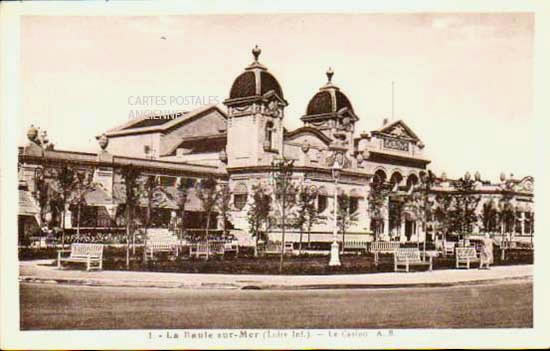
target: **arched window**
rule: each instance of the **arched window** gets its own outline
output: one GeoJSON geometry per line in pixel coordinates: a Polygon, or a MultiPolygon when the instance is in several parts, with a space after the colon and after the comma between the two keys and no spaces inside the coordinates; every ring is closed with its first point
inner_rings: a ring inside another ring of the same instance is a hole
{"type": "Polygon", "coordinates": [[[273,148],[273,128],[274,130],[273,122],[269,121],[266,123],[265,130],[265,135],[264,148],[267,152],[267,150],[272,150],[273,148]]]}
{"type": "Polygon", "coordinates": [[[233,191],[234,195],[234,205],[238,210],[242,210],[246,204],[248,195],[247,193],[247,189],[245,185],[241,183],[238,183],[235,187],[233,191]]]}
{"type": "Polygon", "coordinates": [[[379,183],[383,183],[386,181],[387,177],[386,173],[383,170],[379,169],[374,174],[373,181],[379,183]]]}
{"type": "Polygon", "coordinates": [[[328,201],[328,193],[325,187],[321,187],[318,189],[317,206],[317,210],[320,214],[321,213],[326,210],[328,201]]]}
{"type": "Polygon", "coordinates": [[[414,174],[410,174],[407,178],[407,187],[410,187],[412,185],[417,185],[419,181],[418,177],[414,174]]]}
{"type": "Polygon", "coordinates": [[[394,172],[391,177],[390,180],[390,182],[392,185],[399,184],[397,185],[401,184],[402,180],[403,180],[403,176],[398,172],[394,172]]]}

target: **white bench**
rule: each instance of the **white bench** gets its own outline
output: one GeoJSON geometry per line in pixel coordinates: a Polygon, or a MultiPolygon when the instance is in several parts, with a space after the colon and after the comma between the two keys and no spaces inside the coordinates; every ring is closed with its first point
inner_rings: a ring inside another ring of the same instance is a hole
{"type": "MultiPolygon", "coordinates": [[[[203,241],[199,242],[190,244],[190,256],[193,257],[199,258],[202,256],[206,257],[218,255],[224,256],[226,249],[226,242],[222,241],[209,241],[207,246],[207,241],[203,241]]],[[[227,250],[231,251],[232,249],[227,250]]]]}
{"type": "Polygon", "coordinates": [[[428,262],[421,259],[421,254],[419,248],[398,248],[394,253],[394,272],[400,271],[409,272],[410,270],[410,266],[428,266],[429,271],[432,271],[432,259],[431,255],[428,262]]]}
{"type": "Polygon", "coordinates": [[[451,241],[443,241],[442,249],[444,254],[447,255],[453,255],[454,253],[456,243],[451,241]]]}
{"type": "Polygon", "coordinates": [[[146,255],[151,259],[155,258],[154,257],[154,253],[157,252],[166,252],[174,254],[176,256],[178,256],[179,252],[179,246],[177,242],[170,241],[166,241],[164,242],[148,242],[146,245],[146,255]]]}
{"type": "Polygon", "coordinates": [[[471,263],[478,262],[479,264],[480,259],[477,255],[477,253],[474,247],[458,247],[455,249],[456,257],[456,268],[465,268],[469,269],[471,263]]]}
{"type": "Polygon", "coordinates": [[[83,244],[75,243],[71,245],[71,250],[58,250],[57,267],[60,268],[62,267],[61,263],[63,262],[86,263],[86,270],[89,271],[94,268],[97,269],[102,270],[103,244],[83,244]],[[62,257],[62,253],[65,253],[70,251],[70,255],[67,257],[62,257]]]}
{"type": "MultiPolygon", "coordinates": [[[[280,254],[281,252],[281,242],[279,241],[272,242],[270,241],[261,246],[260,251],[264,254],[268,255],[273,254],[280,254]]],[[[285,246],[284,251],[285,255],[291,255],[295,254],[294,250],[294,246],[293,242],[285,242],[285,246]]]]}
{"type": "Polygon", "coordinates": [[[374,254],[374,262],[376,266],[378,265],[379,261],[379,253],[394,253],[400,246],[400,242],[396,241],[375,241],[370,244],[370,252],[374,254]]]}
{"type": "Polygon", "coordinates": [[[344,244],[345,249],[358,250],[362,253],[367,251],[369,242],[365,241],[345,241],[345,246],[344,244]]]}

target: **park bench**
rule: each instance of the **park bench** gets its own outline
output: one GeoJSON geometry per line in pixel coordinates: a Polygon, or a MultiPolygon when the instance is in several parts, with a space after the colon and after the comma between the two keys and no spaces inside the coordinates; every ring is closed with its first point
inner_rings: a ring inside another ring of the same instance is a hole
{"type": "Polygon", "coordinates": [[[190,256],[193,257],[199,258],[202,256],[206,257],[219,255],[224,256],[226,249],[226,245],[225,241],[209,241],[207,246],[207,241],[203,241],[199,242],[190,244],[190,256]]]}
{"type": "Polygon", "coordinates": [[[400,246],[400,242],[396,241],[375,241],[370,244],[370,252],[374,254],[374,262],[376,266],[379,264],[379,253],[394,253],[400,246]]]}
{"type": "Polygon", "coordinates": [[[173,241],[156,241],[152,242],[148,242],[146,245],[146,254],[148,258],[153,259],[155,253],[165,252],[170,253],[176,256],[179,254],[179,250],[178,243],[173,241]]]}
{"type": "Polygon", "coordinates": [[[474,247],[458,247],[455,249],[456,259],[456,268],[465,268],[469,269],[471,263],[478,262],[479,264],[480,259],[477,255],[476,251],[474,247]]]}
{"type": "Polygon", "coordinates": [[[430,256],[428,262],[422,260],[420,250],[417,248],[398,248],[394,253],[394,272],[401,271],[409,272],[411,266],[428,266],[429,271],[432,271],[432,257],[430,256]]]}
{"type": "MultiPolygon", "coordinates": [[[[279,241],[269,241],[264,244],[260,246],[259,247],[259,251],[263,254],[267,255],[271,255],[272,254],[277,255],[281,253],[281,242],[279,241]]],[[[284,253],[287,254],[293,255],[295,253],[294,250],[294,243],[292,242],[285,242],[285,246],[284,253]]]]}
{"type": "Polygon", "coordinates": [[[347,250],[356,250],[362,253],[366,252],[368,248],[368,242],[366,241],[358,241],[352,240],[354,241],[345,241],[345,243],[344,248],[347,250]]]}
{"type": "Polygon", "coordinates": [[[103,244],[85,244],[76,243],[72,244],[70,250],[58,250],[57,267],[61,268],[61,262],[86,263],[86,270],[89,271],[95,268],[100,270],[102,269],[103,249],[103,244]],[[67,257],[62,257],[62,253],[65,253],[70,251],[70,255],[67,257]]]}
{"type": "Polygon", "coordinates": [[[442,250],[445,255],[452,255],[454,254],[455,246],[456,243],[451,241],[443,241],[442,250]]]}

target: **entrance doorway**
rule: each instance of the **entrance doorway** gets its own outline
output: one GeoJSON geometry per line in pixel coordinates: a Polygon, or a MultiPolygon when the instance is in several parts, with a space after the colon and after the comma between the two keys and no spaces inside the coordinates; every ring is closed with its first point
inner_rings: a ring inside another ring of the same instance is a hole
{"type": "Polygon", "coordinates": [[[407,241],[411,241],[411,239],[412,235],[416,233],[416,221],[409,220],[405,220],[405,235],[407,239],[407,241]]]}

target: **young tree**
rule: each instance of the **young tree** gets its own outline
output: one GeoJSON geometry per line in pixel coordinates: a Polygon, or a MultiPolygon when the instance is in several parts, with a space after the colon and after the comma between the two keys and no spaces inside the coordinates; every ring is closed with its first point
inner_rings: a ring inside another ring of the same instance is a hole
{"type": "Polygon", "coordinates": [[[511,234],[514,230],[515,218],[515,208],[513,205],[513,196],[509,193],[504,193],[499,202],[498,209],[498,215],[501,226],[501,260],[505,261],[505,253],[506,243],[509,243],[511,240],[511,234]]]}
{"type": "Polygon", "coordinates": [[[358,221],[358,215],[357,211],[352,208],[352,204],[353,200],[348,194],[342,193],[337,196],[338,205],[337,222],[339,228],[342,233],[342,245],[341,252],[343,255],[345,248],[345,235],[348,229],[358,221]]]}
{"type": "Polygon", "coordinates": [[[154,197],[155,192],[162,190],[162,186],[157,176],[149,175],[141,182],[140,195],[141,198],[145,199],[146,203],[146,211],[144,224],[145,230],[145,235],[143,257],[144,264],[147,260],[147,255],[146,255],[148,235],[148,228],[151,226],[153,214],[153,208],[155,207],[159,208],[162,204],[158,199],[154,197]]]}
{"type": "Polygon", "coordinates": [[[215,209],[219,197],[219,193],[217,187],[217,182],[213,177],[209,177],[204,179],[197,183],[196,188],[196,192],[197,196],[201,202],[204,211],[206,215],[206,229],[205,236],[206,234],[207,254],[207,259],[209,259],[209,232],[210,226],[211,216],[215,209]]]}
{"type": "Polygon", "coordinates": [[[254,256],[258,257],[258,243],[260,239],[265,240],[264,234],[267,229],[272,208],[272,199],[270,195],[266,193],[264,189],[259,185],[254,185],[252,188],[252,197],[247,214],[247,218],[251,234],[255,239],[254,256]]]}
{"type": "Polygon", "coordinates": [[[189,178],[180,177],[177,181],[176,188],[176,203],[178,207],[178,211],[180,215],[180,240],[183,239],[186,230],[185,215],[185,209],[190,190],[194,185],[194,180],[189,178]]]}
{"type": "Polygon", "coordinates": [[[446,193],[440,193],[435,196],[435,201],[433,213],[435,219],[437,224],[437,229],[442,235],[442,240],[446,241],[447,236],[453,229],[453,221],[451,217],[451,212],[453,212],[453,198],[450,194],[446,193]]]}
{"type": "Polygon", "coordinates": [[[390,190],[387,185],[386,186],[380,178],[379,180],[376,176],[370,184],[370,187],[367,198],[368,202],[368,208],[369,216],[371,220],[371,227],[375,227],[374,228],[375,241],[378,241],[382,226],[384,222],[384,210],[386,203],[390,190]]]}
{"type": "Polygon", "coordinates": [[[453,226],[456,232],[464,234],[470,232],[474,223],[478,222],[477,207],[481,199],[479,195],[474,195],[474,185],[475,181],[471,179],[468,172],[464,177],[459,179],[452,184],[456,190],[452,194],[454,205],[454,211],[451,211],[451,217],[453,221],[453,226]]]}
{"type": "Polygon", "coordinates": [[[64,163],[58,170],[57,168],[56,176],[53,182],[56,198],[53,202],[57,204],[57,207],[61,214],[62,247],[64,249],[65,240],[66,210],[72,198],[74,190],[77,185],[77,180],[76,173],[72,166],[66,163],[64,163]]]}
{"type": "Polygon", "coordinates": [[[389,231],[392,232],[394,237],[399,235],[399,230],[402,224],[402,219],[404,211],[405,203],[407,203],[407,207],[410,207],[411,203],[407,200],[409,199],[404,197],[400,197],[396,199],[389,202],[390,209],[388,212],[389,231]],[[397,229],[397,233],[395,232],[397,229]]]}
{"type": "Polygon", "coordinates": [[[135,232],[132,226],[133,219],[136,203],[139,199],[139,194],[140,194],[138,181],[140,174],[139,170],[133,164],[128,164],[121,167],[120,174],[124,187],[125,201],[126,223],[126,267],[129,268],[130,260],[130,242],[132,241],[133,254],[135,255],[135,232]],[[130,240],[132,234],[134,240],[130,240]]]}
{"type": "Polygon", "coordinates": [[[222,220],[223,224],[223,233],[225,238],[227,235],[227,225],[229,221],[230,217],[231,205],[231,199],[232,195],[228,184],[222,184],[220,187],[218,201],[216,205],[222,220]]]}
{"type": "Polygon", "coordinates": [[[296,226],[300,230],[299,245],[299,254],[301,254],[303,233],[306,229],[308,236],[308,244],[310,240],[311,227],[318,221],[319,217],[317,209],[315,205],[318,193],[316,189],[313,187],[303,185],[299,189],[297,196],[296,209],[294,216],[294,222],[296,226]]]}
{"type": "Polygon", "coordinates": [[[93,176],[91,172],[76,171],[76,181],[73,198],[71,204],[77,207],[77,234],[80,234],[80,222],[82,206],[86,204],[85,198],[87,194],[95,190],[96,186],[93,182],[93,176]]]}
{"type": "Polygon", "coordinates": [[[490,200],[484,203],[482,208],[481,219],[483,226],[483,232],[490,232],[495,231],[497,226],[498,216],[498,209],[496,204],[492,198],[490,200]]]}
{"type": "Polygon", "coordinates": [[[285,222],[286,218],[286,212],[292,208],[296,201],[296,186],[291,182],[294,166],[294,160],[290,160],[283,158],[272,162],[273,171],[272,175],[275,197],[275,201],[278,206],[278,211],[281,227],[281,250],[280,257],[279,272],[282,272],[285,248],[285,236],[286,226],[285,222]]]}

